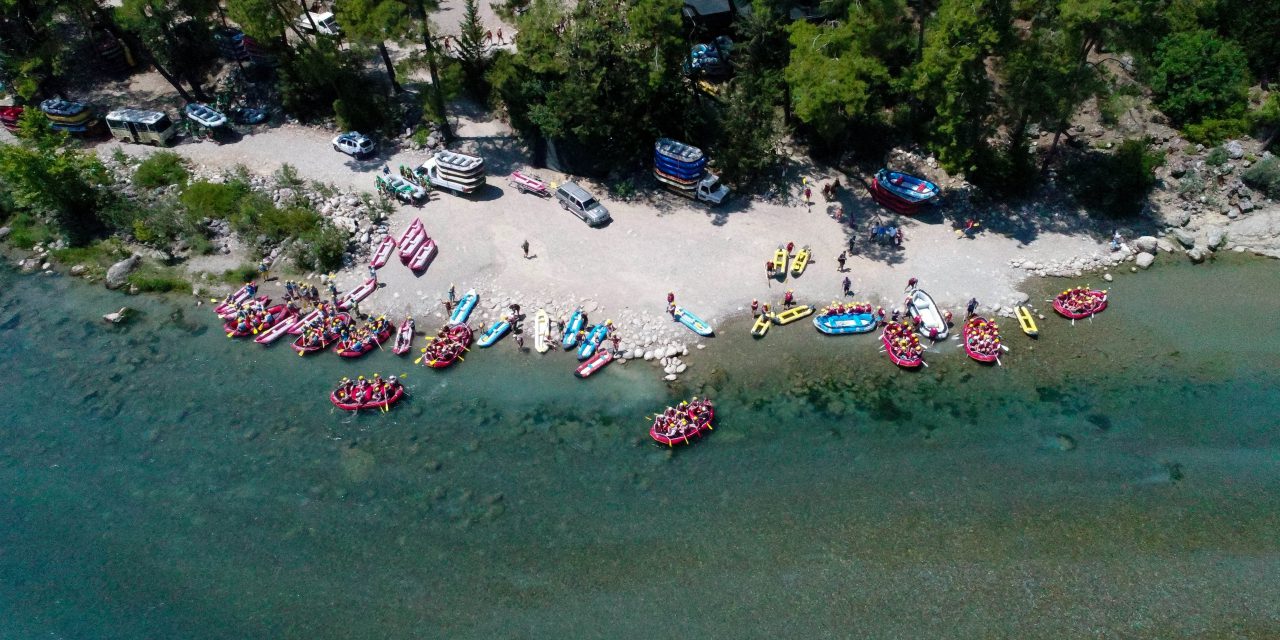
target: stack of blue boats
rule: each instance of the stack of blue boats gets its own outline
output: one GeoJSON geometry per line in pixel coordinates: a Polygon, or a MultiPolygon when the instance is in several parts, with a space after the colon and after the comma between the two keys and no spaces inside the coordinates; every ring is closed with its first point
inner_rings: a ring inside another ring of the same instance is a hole
{"type": "Polygon", "coordinates": [[[660,138],[655,142],[654,165],[654,174],[659,181],[678,189],[695,191],[699,182],[705,175],[707,162],[705,154],[698,148],[666,138],[660,138]]]}

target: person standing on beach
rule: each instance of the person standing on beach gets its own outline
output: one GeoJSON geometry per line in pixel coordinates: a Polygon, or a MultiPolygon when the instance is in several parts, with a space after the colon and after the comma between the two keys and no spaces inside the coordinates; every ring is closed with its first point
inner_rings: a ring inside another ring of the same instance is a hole
{"type": "Polygon", "coordinates": [[[753,318],[757,316],[759,308],[759,303],[757,299],[753,299],[751,305],[751,312],[753,318]]]}
{"type": "Polygon", "coordinates": [[[451,283],[448,290],[448,299],[450,303],[456,302],[456,291],[455,284],[451,283]]]}
{"type": "Polygon", "coordinates": [[[851,287],[852,283],[850,278],[847,276],[842,280],[843,294],[847,296],[853,294],[851,287]]]}
{"type": "Polygon", "coordinates": [[[793,291],[789,289],[784,294],[784,299],[783,301],[784,309],[788,309],[794,306],[794,302],[793,291]]]}
{"type": "Polygon", "coordinates": [[[527,239],[523,241],[521,246],[525,260],[530,258],[529,250],[530,246],[527,239]]]}
{"type": "Polygon", "coordinates": [[[911,291],[917,288],[918,280],[916,277],[911,277],[908,282],[905,291],[911,291]]]}
{"type": "Polygon", "coordinates": [[[767,279],[772,279],[774,275],[774,263],[771,261],[767,261],[766,264],[767,279]]]}
{"type": "Polygon", "coordinates": [[[971,298],[967,305],[967,317],[974,315],[974,313],[978,305],[976,298],[971,298]]]}
{"type": "Polygon", "coordinates": [[[786,246],[786,251],[789,258],[793,253],[794,247],[794,242],[788,242],[786,246]]]}
{"type": "Polygon", "coordinates": [[[669,292],[667,295],[667,300],[668,306],[670,306],[674,304],[675,296],[674,297],[674,292],[669,292]]]}
{"type": "Polygon", "coordinates": [[[838,272],[844,272],[847,258],[846,252],[842,251],[839,255],[837,259],[838,267],[838,272]]]}

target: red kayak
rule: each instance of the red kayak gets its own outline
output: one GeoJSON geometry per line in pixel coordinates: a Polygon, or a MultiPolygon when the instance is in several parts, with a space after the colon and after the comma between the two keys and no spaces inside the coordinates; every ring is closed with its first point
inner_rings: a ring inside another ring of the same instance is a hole
{"type": "Polygon", "coordinates": [[[392,349],[392,352],[397,355],[403,355],[408,352],[411,348],[412,341],[415,328],[415,322],[412,317],[408,317],[401,324],[398,331],[395,344],[392,349]]]}
{"type": "Polygon", "coordinates": [[[363,301],[376,290],[378,283],[376,277],[367,279],[366,281],[352,290],[343,298],[338,303],[338,308],[344,311],[349,310],[353,305],[363,301]]]}
{"type": "Polygon", "coordinates": [[[372,255],[370,265],[375,269],[379,269],[386,264],[391,254],[397,246],[395,240],[389,235],[384,237],[378,247],[372,255]]]}
{"type": "Polygon", "coordinates": [[[1073,320],[1088,318],[1106,309],[1108,303],[1107,290],[1092,290],[1081,286],[1064,291],[1054,298],[1053,307],[1060,315],[1073,320]]]}
{"type": "Polygon", "coordinates": [[[600,349],[594,356],[580,364],[575,371],[576,376],[582,378],[586,378],[600,370],[614,360],[614,356],[612,351],[608,349],[600,349]]]}
{"type": "Polygon", "coordinates": [[[922,357],[923,347],[919,342],[918,337],[910,326],[901,322],[891,322],[886,325],[881,337],[886,352],[893,363],[904,368],[917,368],[924,364],[922,357]],[[905,345],[898,343],[905,340],[905,345]]]}
{"type": "Polygon", "coordinates": [[[471,329],[466,324],[455,324],[448,326],[423,349],[423,356],[418,360],[428,367],[440,369],[448,367],[461,358],[462,354],[468,349],[473,337],[471,329]]]}
{"type": "Polygon", "coordinates": [[[371,338],[374,344],[368,344],[364,338],[354,339],[347,343],[340,341],[335,348],[339,356],[350,358],[360,357],[377,349],[384,342],[390,338],[393,328],[390,322],[381,318],[373,322],[366,324],[361,333],[371,338]]]}
{"type": "Polygon", "coordinates": [[[679,444],[688,444],[693,437],[701,437],[705,431],[713,430],[712,423],[714,415],[714,408],[710,400],[694,398],[691,402],[686,402],[677,407],[669,407],[663,412],[655,416],[650,432],[651,437],[657,442],[671,446],[679,444]]]}
{"type": "Polygon", "coordinates": [[[325,349],[340,337],[340,329],[350,324],[351,319],[348,314],[340,313],[329,320],[326,325],[317,342],[308,343],[306,334],[300,335],[293,343],[293,349],[301,355],[305,355],[325,349]]]}
{"type": "Polygon", "coordinates": [[[233,318],[224,322],[224,329],[229,337],[243,337],[253,334],[259,334],[272,328],[294,315],[292,311],[284,304],[278,304],[267,309],[266,313],[272,317],[270,321],[262,320],[255,325],[252,321],[243,331],[237,328],[237,318],[233,318]]]}
{"type": "Polygon", "coordinates": [[[995,323],[975,314],[967,320],[962,331],[963,346],[968,356],[979,362],[986,363],[999,363],[999,354],[1005,349],[1001,343],[998,327],[995,323]]]}
{"type": "Polygon", "coordinates": [[[382,390],[377,390],[380,378],[373,381],[361,381],[353,383],[346,381],[331,393],[330,400],[338,408],[349,411],[357,411],[367,409],[381,409],[390,407],[403,398],[405,391],[403,385],[393,377],[381,382],[382,390]]]}
{"type": "Polygon", "coordinates": [[[411,270],[415,272],[424,271],[437,252],[437,246],[434,240],[427,236],[425,241],[411,259],[408,265],[411,270]]]}

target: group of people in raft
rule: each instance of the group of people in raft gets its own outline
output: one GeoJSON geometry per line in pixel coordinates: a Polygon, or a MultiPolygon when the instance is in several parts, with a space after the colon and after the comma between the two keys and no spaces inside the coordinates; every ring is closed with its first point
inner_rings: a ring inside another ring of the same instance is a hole
{"type": "Polygon", "coordinates": [[[228,330],[240,335],[246,335],[266,330],[273,326],[280,318],[288,315],[290,311],[280,311],[273,313],[267,305],[267,301],[255,298],[251,293],[248,299],[235,305],[232,313],[226,324],[228,330]]]}
{"type": "Polygon", "coordinates": [[[320,315],[309,320],[302,326],[301,341],[301,346],[308,348],[321,348],[337,339],[345,339],[344,336],[349,336],[349,326],[350,320],[348,315],[336,313],[335,306],[322,301],[317,307],[320,315]]]}
{"type": "Polygon", "coordinates": [[[362,408],[382,405],[395,396],[402,383],[394,375],[384,379],[379,374],[375,373],[370,380],[361,375],[355,380],[343,377],[333,394],[332,398],[343,405],[356,405],[362,408]]]}
{"type": "Polygon", "coordinates": [[[712,413],[712,406],[710,400],[695,398],[691,400],[683,401],[674,407],[667,407],[664,412],[654,416],[653,432],[657,434],[672,439],[689,436],[708,428],[712,413]]]}
{"type": "Polygon", "coordinates": [[[981,354],[995,354],[1001,347],[1001,339],[999,334],[998,325],[994,322],[980,316],[972,315],[966,320],[964,335],[966,343],[972,351],[981,354]]]}
{"type": "Polygon", "coordinates": [[[378,316],[361,327],[352,330],[346,325],[339,327],[337,349],[341,352],[350,352],[362,354],[379,348],[380,343],[388,337],[392,331],[391,323],[383,316],[378,316]]]}
{"type": "Polygon", "coordinates": [[[1062,292],[1058,298],[1065,309],[1073,313],[1086,314],[1093,312],[1099,307],[1103,298],[1099,297],[1099,292],[1083,287],[1076,287],[1062,292]]]}

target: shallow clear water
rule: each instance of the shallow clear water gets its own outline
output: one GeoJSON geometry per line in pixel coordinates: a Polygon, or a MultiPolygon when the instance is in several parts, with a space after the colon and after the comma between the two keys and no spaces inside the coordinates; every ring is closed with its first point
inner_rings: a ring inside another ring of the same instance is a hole
{"type": "Polygon", "coordinates": [[[0,336],[9,348],[6,416],[0,428],[0,638],[650,638],[654,637],[1269,638],[1280,636],[1280,350],[1274,300],[1248,292],[1276,291],[1280,278],[1275,262],[1233,260],[1208,268],[1167,265],[1114,283],[1114,305],[1093,323],[1046,318],[1037,343],[1004,328],[1013,352],[995,369],[970,363],[951,342],[930,351],[931,368],[914,374],[891,367],[871,336],[824,338],[806,323],[774,328],[762,342],[749,339],[746,326],[723,328],[675,389],[663,385],[647,363],[615,366],[588,382],[574,379],[570,356],[517,356],[508,340],[445,373],[425,370],[385,353],[356,363],[226,339],[208,311],[181,301],[128,298],[63,279],[0,274],[0,336]],[[706,393],[717,399],[717,429],[704,442],[671,452],[649,442],[643,416],[680,397],[706,393]],[[325,396],[338,376],[374,372],[407,374],[411,398],[390,413],[353,416],[332,412],[325,396]],[[144,313],[127,327],[107,327],[98,316],[127,302],[144,313]]]}

